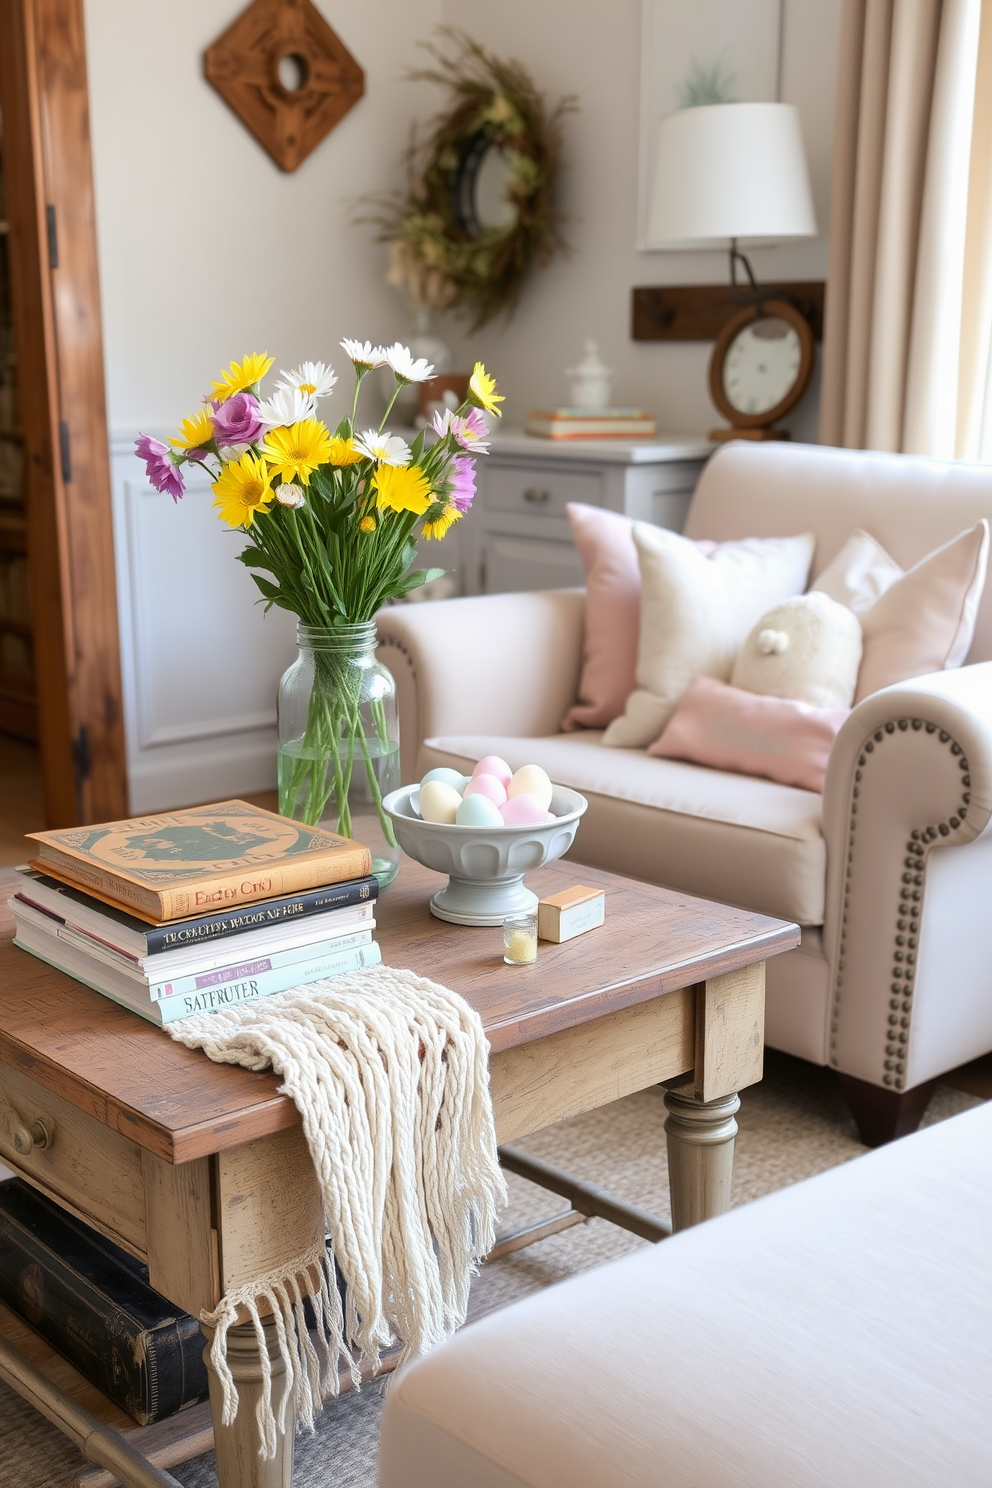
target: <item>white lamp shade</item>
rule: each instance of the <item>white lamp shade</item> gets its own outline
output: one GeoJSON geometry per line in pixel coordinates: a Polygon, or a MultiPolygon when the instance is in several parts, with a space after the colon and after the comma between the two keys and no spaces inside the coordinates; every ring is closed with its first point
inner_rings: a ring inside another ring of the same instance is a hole
{"type": "Polygon", "coordinates": [[[815,237],[817,230],[798,113],[791,105],[776,103],[731,103],[697,107],[674,112],[660,120],[648,226],[648,243],[655,246],[718,240],[815,237]]]}

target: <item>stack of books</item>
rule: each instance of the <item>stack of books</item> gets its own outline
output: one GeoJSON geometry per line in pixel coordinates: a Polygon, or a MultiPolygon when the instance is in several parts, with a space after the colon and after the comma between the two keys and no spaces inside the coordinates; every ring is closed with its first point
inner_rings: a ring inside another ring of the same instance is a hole
{"type": "Polygon", "coordinates": [[[31,834],[38,846],[35,858],[18,871],[16,894],[8,901],[16,922],[15,944],[102,994],[158,1024],[275,994],[297,985],[381,963],[381,951],[373,939],[377,885],[366,846],[234,800],[219,804],[91,827],[31,834]]]}
{"type": "Polygon", "coordinates": [[[653,437],[656,432],[656,420],[639,408],[623,407],[586,408],[576,407],[559,407],[550,409],[536,409],[531,411],[526,426],[527,434],[554,440],[653,437]]]}

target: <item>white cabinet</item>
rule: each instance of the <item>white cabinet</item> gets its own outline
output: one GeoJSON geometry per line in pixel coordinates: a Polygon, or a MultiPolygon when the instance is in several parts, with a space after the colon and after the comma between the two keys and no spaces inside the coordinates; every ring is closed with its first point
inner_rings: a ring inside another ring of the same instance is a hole
{"type": "Polygon", "coordinates": [[[571,501],[605,508],[680,531],[698,476],[712,448],[707,440],[675,437],[633,441],[583,441],[579,444],[556,443],[502,430],[494,434],[491,452],[477,460],[478,495],[460,535],[461,588],[467,594],[564,587],[583,583],[583,567],[573,543],[565,506],[571,501]]]}

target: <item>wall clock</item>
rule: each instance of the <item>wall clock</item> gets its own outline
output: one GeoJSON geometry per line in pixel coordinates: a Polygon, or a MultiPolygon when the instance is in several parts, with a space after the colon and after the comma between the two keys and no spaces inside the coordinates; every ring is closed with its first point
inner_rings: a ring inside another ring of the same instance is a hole
{"type": "Polygon", "coordinates": [[[709,391],[714,404],[732,427],[712,430],[709,437],[720,442],[734,438],[761,440],[789,438],[788,432],[772,427],[796,406],[808,387],[815,359],[815,343],[813,329],[800,311],[786,300],[770,299],[748,304],[730,318],[715,342],[709,369],[709,391]]]}

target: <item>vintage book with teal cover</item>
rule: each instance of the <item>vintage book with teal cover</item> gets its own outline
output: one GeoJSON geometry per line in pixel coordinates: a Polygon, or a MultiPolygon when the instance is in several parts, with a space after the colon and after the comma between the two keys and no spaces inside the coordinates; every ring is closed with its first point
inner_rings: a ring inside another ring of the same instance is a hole
{"type": "Polygon", "coordinates": [[[154,923],[182,919],[323,886],[362,878],[372,873],[369,848],[318,827],[313,828],[236,799],[216,804],[99,825],[27,834],[40,845],[31,867],[86,889],[90,893],[154,923]]]}
{"type": "Polygon", "coordinates": [[[207,1398],[208,1380],[202,1357],[204,1339],[197,1321],[148,1286],[147,1267],[17,1179],[0,1183],[0,1297],[82,1373],[140,1425],[148,1425],[207,1398]]]}

